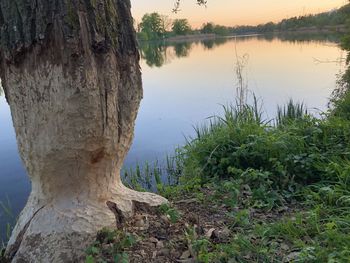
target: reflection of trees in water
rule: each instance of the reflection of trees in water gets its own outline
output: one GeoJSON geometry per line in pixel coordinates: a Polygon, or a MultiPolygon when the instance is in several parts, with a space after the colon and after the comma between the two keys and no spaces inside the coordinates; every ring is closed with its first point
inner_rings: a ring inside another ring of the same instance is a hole
{"type": "Polygon", "coordinates": [[[203,45],[204,49],[209,50],[213,49],[214,47],[214,41],[212,40],[205,40],[200,43],[203,45]]]}
{"type": "Polygon", "coordinates": [[[190,42],[185,42],[181,43],[175,43],[174,45],[174,49],[176,57],[180,58],[189,56],[192,47],[192,43],[190,42]]]}
{"type": "Polygon", "coordinates": [[[157,67],[161,67],[166,61],[166,51],[167,47],[161,44],[151,43],[145,43],[140,46],[140,52],[142,59],[145,59],[148,66],[153,67],[153,66],[157,67]]]}
{"type": "Polygon", "coordinates": [[[165,64],[169,63],[175,58],[181,58],[189,56],[192,46],[193,42],[185,42],[169,43],[160,42],[156,43],[142,43],[140,46],[140,50],[141,58],[145,60],[148,66],[153,67],[161,67],[165,64]]]}
{"type": "Polygon", "coordinates": [[[332,34],[326,33],[322,34],[318,33],[297,33],[292,32],[287,34],[276,34],[256,35],[209,39],[197,41],[171,42],[143,42],[140,46],[140,50],[141,58],[145,60],[148,66],[153,67],[161,67],[165,64],[170,63],[176,58],[181,58],[188,57],[192,50],[193,44],[199,44],[206,50],[212,50],[228,42],[235,41],[242,43],[253,40],[275,41],[276,40],[293,43],[314,42],[316,41],[321,42],[325,41],[330,42],[338,43],[343,35],[341,34],[332,34]]]}
{"type": "Polygon", "coordinates": [[[203,40],[200,42],[204,48],[204,49],[209,50],[211,50],[216,47],[220,46],[224,44],[233,38],[217,38],[215,39],[211,39],[203,40]]]}
{"type": "Polygon", "coordinates": [[[318,33],[306,32],[285,32],[287,33],[274,34],[270,34],[260,35],[256,36],[257,39],[270,41],[277,40],[289,42],[294,43],[296,43],[301,42],[299,43],[305,42],[309,43],[310,42],[320,41],[321,42],[325,41],[330,42],[339,43],[344,34],[338,33],[322,33],[316,32],[318,33]]]}
{"type": "Polygon", "coordinates": [[[218,38],[216,39],[211,39],[198,41],[194,42],[189,41],[179,42],[144,42],[140,44],[140,50],[141,58],[145,60],[148,66],[153,67],[162,67],[164,64],[171,63],[172,60],[176,58],[181,58],[188,57],[190,54],[194,43],[198,43],[204,47],[204,49],[210,50],[224,44],[231,39],[229,38],[218,38]]]}
{"type": "Polygon", "coordinates": [[[326,33],[314,32],[316,33],[310,32],[295,32],[291,31],[291,32],[280,33],[272,34],[274,33],[268,34],[254,35],[240,36],[228,38],[231,42],[234,38],[238,42],[243,42],[250,41],[253,39],[266,41],[271,42],[277,40],[285,42],[298,43],[306,42],[308,43],[317,41],[322,42],[326,41],[329,42],[339,43],[342,38],[345,35],[341,33],[326,33]]]}

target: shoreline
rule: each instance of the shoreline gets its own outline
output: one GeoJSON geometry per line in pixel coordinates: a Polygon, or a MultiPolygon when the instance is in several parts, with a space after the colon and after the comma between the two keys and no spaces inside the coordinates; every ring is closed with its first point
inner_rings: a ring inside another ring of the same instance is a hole
{"type": "Polygon", "coordinates": [[[165,42],[180,42],[195,41],[208,40],[212,40],[220,38],[245,37],[258,36],[264,35],[295,34],[314,34],[335,33],[341,34],[346,33],[346,25],[339,25],[335,26],[326,26],[322,28],[312,27],[304,27],[293,30],[264,32],[263,33],[255,32],[248,32],[240,34],[230,34],[226,35],[210,34],[192,34],[176,36],[169,37],[161,39],[144,40],[138,39],[139,43],[156,42],[162,41],[165,42]]]}

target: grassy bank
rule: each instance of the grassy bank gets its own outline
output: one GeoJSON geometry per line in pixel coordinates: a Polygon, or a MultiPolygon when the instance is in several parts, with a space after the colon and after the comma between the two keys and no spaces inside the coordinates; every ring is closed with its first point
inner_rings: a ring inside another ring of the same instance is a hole
{"type": "Polygon", "coordinates": [[[188,140],[185,146],[178,149],[173,158],[168,158],[166,167],[162,170],[157,166],[129,171],[127,181],[138,190],[155,182],[159,193],[170,199],[172,204],[154,212],[146,211],[152,227],[147,229],[124,228],[124,235],[133,237],[133,244],[128,243],[125,247],[114,249],[112,244],[120,243],[120,234],[108,241],[109,249],[105,250],[106,240],[98,241],[93,246],[94,253],[89,250],[88,262],[125,262],[119,261],[122,256],[125,261],[137,262],[142,256],[150,262],[218,262],[350,262],[350,123],[349,98],[345,98],[336,102],[335,109],[323,115],[321,119],[308,114],[303,105],[291,102],[287,105],[278,109],[277,119],[270,121],[263,120],[257,106],[239,105],[225,108],[223,116],[213,118],[211,124],[198,128],[196,137],[188,140]],[[165,174],[173,185],[163,184],[165,174]],[[157,235],[164,230],[166,234],[163,239],[157,235]],[[146,169],[148,176],[141,175],[146,169]],[[164,223],[164,214],[169,222],[164,223]],[[156,246],[161,241],[161,248],[156,246]],[[140,256],[140,249],[145,254],[140,256]]]}
{"type": "Polygon", "coordinates": [[[190,189],[194,191],[208,187],[214,190],[218,201],[240,210],[233,215],[244,212],[247,223],[243,230],[232,227],[232,240],[227,244],[212,247],[213,259],[221,258],[222,263],[230,258],[246,262],[281,262],[292,256],[295,261],[307,262],[349,262],[350,258],[350,184],[349,142],[350,138],[348,112],[339,107],[336,112],[320,120],[308,115],[301,105],[290,104],[280,110],[274,125],[262,121],[255,107],[232,108],[226,109],[224,118],[219,118],[209,127],[198,130],[198,136],[183,149],[183,185],[177,189],[190,189]],[[279,218],[274,222],[262,222],[250,216],[252,210],[271,211],[292,208],[298,211],[285,218],[279,218]],[[286,253],[279,253],[284,249],[286,253]]]}

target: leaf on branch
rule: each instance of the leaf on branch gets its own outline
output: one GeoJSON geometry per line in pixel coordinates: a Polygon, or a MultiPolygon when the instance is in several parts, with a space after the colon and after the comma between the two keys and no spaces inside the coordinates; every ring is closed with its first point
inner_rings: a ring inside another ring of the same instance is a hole
{"type": "MultiPolygon", "coordinates": [[[[180,6],[181,0],[176,0],[174,6],[173,10],[171,10],[175,13],[177,13],[181,11],[180,8],[180,6]]],[[[206,6],[207,4],[207,0],[196,0],[198,5],[202,6],[206,6]]]]}

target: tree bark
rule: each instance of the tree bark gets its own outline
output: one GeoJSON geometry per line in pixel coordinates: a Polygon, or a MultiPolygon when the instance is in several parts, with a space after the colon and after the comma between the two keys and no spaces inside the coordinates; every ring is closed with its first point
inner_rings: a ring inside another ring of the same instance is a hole
{"type": "Polygon", "coordinates": [[[142,95],[141,75],[139,65],[139,57],[131,13],[129,0],[0,0],[0,55],[1,77],[6,97],[11,109],[20,154],[32,182],[32,191],[27,204],[20,216],[7,247],[6,254],[13,262],[77,262],[82,260],[85,247],[93,238],[97,231],[104,227],[116,226],[121,211],[126,217],[133,213],[133,200],[154,206],[167,202],[163,197],[148,193],[138,193],[123,186],[120,177],[120,169],[132,141],[134,124],[142,95]]]}

